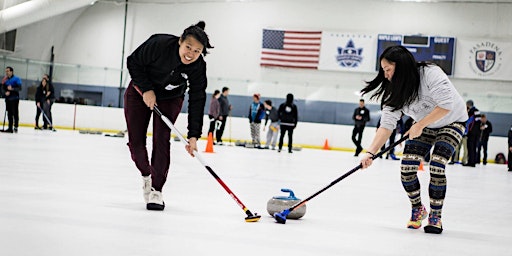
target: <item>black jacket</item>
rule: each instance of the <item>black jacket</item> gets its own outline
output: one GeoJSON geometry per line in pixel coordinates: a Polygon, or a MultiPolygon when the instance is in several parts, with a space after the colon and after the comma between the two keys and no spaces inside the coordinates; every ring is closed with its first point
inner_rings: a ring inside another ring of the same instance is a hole
{"type": "MultiPolygon", "coordinates": [[[[511,147],[512,147],[512,126],[511,126],[508,132],[508,146],[511,147]]],[[[509,160],[510,162],[510,159],[509,160]]]]}
{"type": "Polygon", "coordinates": [[[492,126],[491,122],[487,120],[484,124],[481,120],[476,123],[476,127],[477,126],[480,133],[479,140],[482,141],[488,141],[489,139],[490,133],[492,133],[492,126]],[[484,126],[485,127],[482,131],[482,126],[484,126]],[[486,127],[485,126],[486,124],[486,127]]]}
{"type": "Polygon", "coordinates": [[[293,103],[294,99],[294,97],[292,94],[288,94],[285,102],[280,105],[278,109],[278,116],[280,123],[280,125],[291,126],[295,128],[297,126],[298,118],[298,111],[297,106],[293,103]]]}
{"type": "Polygon", "coordinates": [[[188,109],[188,138],[194,137],[198,138],[201,136],[206,95],[207,80],[206,73],[206,63],[201,55],[195,62],[188,65],[182,64],[179,54],[179,37],[173,35],[163,34],[155,34],[136,49],[127,59],[127,66],[132,80],[135,85],[139,87],[142,92],[154,90],[157,100],[169,100],[174,98],[183,97],[188,87],[189,100],[188,109]]]}
{"type": "Polygon", "coordinates": [[[49,99],[52,100],[55,98],[54,93],[54,88],[52,84],[48,83],[48,89],[42,87],[42,85],[39,85],[36,90],[35,99],[36,104],[37,102],[41,103],[49,99]],[[47,96],[47,93],[49,90],[50,94],[50,95],[47,96]]]}
{"type": "Polygon", "coordinates": [[[359,107],[354,110],[354,112],[352,118],[355,122],[355,125],[358,126],[365,126],[366,122],[370,121],[370,111],[366,107],[360,108],[362,107],[359,107]],[[361,120],[357,120],[355,117],[359,115],[363,117],[362,118],[361,120]]]}
{"type": "Polygon", "coordinates": [[[265,112],[266,113],[265,120],[265,125],[267,125],[269,118],[271,122],[277,122],[279,119],[278,113],[276,108],[272,106],[270,110],[266,109],[265,112]]]}
{"type": "Polygon", "coordinates": [[[481,115],[479,110],[475,107],[473,105],[468,111],[468,119],[466,122],[466,126],[467,132],[466,130],[467,135],[472,137],[474,138],[478,138],[480,132],[479,126],[476,126],[476,124],[480,119],[481,115]]]}
{"type": "Polygon", "coordinates": [[[220,106],[220,115],[223,116],[228,116],[230,111],[230,106],[229,99],[225,96],[222,94],[221,94],[218,100],[219,100],[220,106]]]}

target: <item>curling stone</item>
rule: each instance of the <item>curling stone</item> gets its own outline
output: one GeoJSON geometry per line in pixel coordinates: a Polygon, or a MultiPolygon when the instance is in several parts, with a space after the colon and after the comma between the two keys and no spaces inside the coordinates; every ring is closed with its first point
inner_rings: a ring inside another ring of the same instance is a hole
{"type": "MultiPolygon", "coordinates": [[[[268,201],[267,206],[267,210],[270,215],[274,217],[274,213],[283,211],[290,208],[301,201],[301,199],[296,198],[293,191],[290,189],[286,189],[284,188],[280,190],[283,192],[289,192],[289,196],[275,196],[268,201]]],[[[304,216],[306,212],[306,206],[305,204],[300,207],[295,209],[288,214],[287,218],[292,219],[298,219],[304,216]]]]}

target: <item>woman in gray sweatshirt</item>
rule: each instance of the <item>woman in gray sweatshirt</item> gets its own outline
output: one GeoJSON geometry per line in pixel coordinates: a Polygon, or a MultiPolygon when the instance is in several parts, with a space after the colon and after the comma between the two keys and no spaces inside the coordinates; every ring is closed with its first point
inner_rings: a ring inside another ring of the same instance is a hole
{"type": "Polygon", "coordinates": [[[381,123],[371,144],[366,150],[366,154],[361,159],[362,168],[368,168],[372,163],[373,157],[390,136],[402,114],[410,116],[415,122],[406,134],[408,138],[405,144],[401,166],[401,180],[412,206],[412,214],[407,227],[414,229],[420,228],[422,220],[427,217],[427,211],[421,201],[420,192],[420,185],[417,175],[418,168],[425,155],[434,147],[430,163],[430,182],[429,187],[430,209],[428,224],[424,229],[426,233],[442,233],[441,214],[447,186],[445,172],[445,167],[456,146],[460,143],[465,127],[464,123],[468,118],[464,101],[446,75],[439,67],[431,63],[417,62],[412,54],[403,46],[391,46],[384,51],[380,57],[380,66],[378,74],[362,91],[363,95],[375,91],[370,98],[374,99],[381,98],[383,103],[381,123]]]}

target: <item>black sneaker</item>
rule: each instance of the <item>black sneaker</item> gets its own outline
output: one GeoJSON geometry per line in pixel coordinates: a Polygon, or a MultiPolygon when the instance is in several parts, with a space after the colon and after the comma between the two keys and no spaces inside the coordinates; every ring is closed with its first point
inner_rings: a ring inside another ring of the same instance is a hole
{"type": "Polygon", "coordinates": [[[42,128],[38,126],[35,126],[34,129],[37,130],[42,130],[42,128]]]}
{"type": "Polygon", "coordinates": [[[443,230],[442,225],[441,218],[435,215],[429,215],[428,221],[429,221],[428,225],[424,227],[424,231],[427,233],[437,234],[441,234],[443,230]]]}
{"type": "Polygon", "coordinates": [[[14,127],[13,130],[14,133],[18,133],[18,128],[16,127],[14,127]]]}
{"type": "Polygon", "coordinates": [[[8,129],[6,130],[2,130],[2,132],[7,133],[13,133],[13,130],[12,129],[8,129]]]}

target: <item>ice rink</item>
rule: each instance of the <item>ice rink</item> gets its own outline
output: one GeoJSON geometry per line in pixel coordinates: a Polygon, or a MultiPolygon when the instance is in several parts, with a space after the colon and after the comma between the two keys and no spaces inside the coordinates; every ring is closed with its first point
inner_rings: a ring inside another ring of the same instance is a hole
{"type": "MultiPolygon", "coordinates": [[[[287,255],[512,255],[512,173],[508,173],[505,165],[490,164],[473,168],[456,165],[447,167],[448,188],[443,215],[443,234],[437,235],[424,233],[423,228],[416,230],[406,229],[406,223],[410,216],[410,204],[400,182],[399,161],[377,159],[369,169],[356,172],[308,202],[306,215],[300,220],[289,220],[284,224],[278,224],[266,211],[267,201],[274,196],[285,195],[280,188],[291,188],[299,198],[307,198],[358,164],[358,159],[350,152],[305,149],[291,154],[269,150],[248,149],[234,146],[214,146],[215,153],[201,153],[216,173],[250,210],[262,216],[258,223],[244,222],[245,213],[198,161],[186,154],[182,143],[173,141],[170,173],[163,192],[166,209],[162,212],[146,211],[142,195],[142,180],[130,157],[126,138],[114,138],[101,135],[81,134],[77,131],[60,130],[56,132],[35,130],[21,127],[18,134],[0,134],[0,255],[8,256],[103,255],[256,255],[260,256],[287,255]]],[[[425,171],[419,172],[423,202],[428,207],[428,165],[425,171]]],[[[200,151],[205,150],[206,140],[200,140],[199,145],[200,151]]]]}

